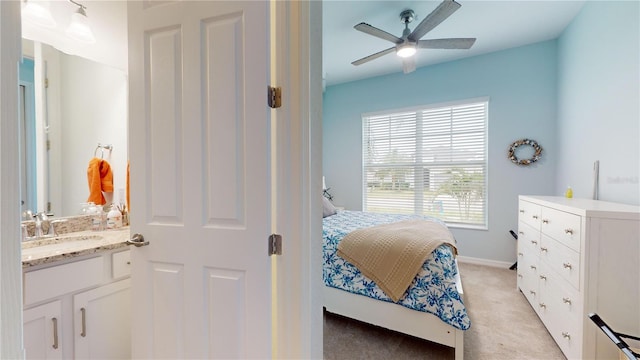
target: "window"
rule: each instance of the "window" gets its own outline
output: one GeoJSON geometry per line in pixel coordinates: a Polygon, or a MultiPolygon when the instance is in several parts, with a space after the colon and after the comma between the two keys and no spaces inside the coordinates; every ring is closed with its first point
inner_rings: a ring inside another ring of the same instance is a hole
{"type": "Polygon", "coordinates": [[[487,143],[488,99],[484,98],[449,104],[435,105],[363,115],[363,211],[376,212],[431,215],[442,219],[449,224],[477,227],[486,227],[487,189],[487,143]]]}

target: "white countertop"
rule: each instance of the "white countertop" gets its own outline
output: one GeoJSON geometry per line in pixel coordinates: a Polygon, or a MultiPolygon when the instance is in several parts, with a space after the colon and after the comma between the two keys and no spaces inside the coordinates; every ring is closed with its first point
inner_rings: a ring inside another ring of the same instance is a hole
{"type": "Polygon", "coordinates": [[[84,231],[62,234],[56,237],[24,241],[22,244],[22,267],[24,268],[53,262],[73,257],[109,250],[126,247],[126,241],[130,239],[130,235],[129,226],[124,228],[115,230],[95,231],[84,231]]]}

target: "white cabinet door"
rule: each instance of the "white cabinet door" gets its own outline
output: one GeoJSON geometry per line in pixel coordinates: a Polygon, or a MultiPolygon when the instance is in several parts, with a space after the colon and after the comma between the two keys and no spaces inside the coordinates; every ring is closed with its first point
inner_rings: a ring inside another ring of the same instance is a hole
{"type": "Polygon", "coordinates": [[[23,311],[24,344],[26,355],[25,359],[62,359],[62,353],[61,342],[62,344],[61,319],[62,309],[61,302],[58,300],[23,311]]]}
{"type": "Polygon", "coordinates": [[[73,296],[74,336],[75,359],[131,359],[130,327],[131,300],[130,289],[130,279],[126,279],[83,292],[73,296]]]}

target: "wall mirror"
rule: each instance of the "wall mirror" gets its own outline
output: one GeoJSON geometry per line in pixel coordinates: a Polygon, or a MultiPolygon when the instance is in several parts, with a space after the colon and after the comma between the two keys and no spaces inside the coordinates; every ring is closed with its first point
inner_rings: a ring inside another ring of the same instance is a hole
{"type": "Polygon", "coordinates": [[[69,55],[49,45],[37,41],[23,40],[23,66],[20,83],[21,113],[21,157],[22,211],[48,211],[56,217],[78,215],[89,194],[87,171],[89,161],[95,156],[107,160],[113,172],[114,184],[114,203],[124,202],[124,198],[128,153],[128,82],[126,73],[119,69],[74,55],[69,55]],[[99,144],[112,146],[111,150],[99,148],[99,144]]]}

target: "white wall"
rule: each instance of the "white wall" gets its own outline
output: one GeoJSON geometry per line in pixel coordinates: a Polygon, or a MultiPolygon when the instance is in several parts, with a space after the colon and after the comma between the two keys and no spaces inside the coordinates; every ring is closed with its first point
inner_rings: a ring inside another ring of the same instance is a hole
{"type": "Polygon", "coordinates": [[[323,172],[336,204],[354,210],[362,210],[362,196],[361,113],[489,96],[488,151],[488,230],[453,229],[461,255],[507,262],[516,261],[516,242],[508,232],[517,228],[517,195],[522,194],[553,194],[557,154],[555,130],[556,108],[556,58],[556,41],[548,41],[518,48],[422,68],[409,75],[395,74],[327,87],[324,97],[323,112],[323,172]],[[508,147],[512,142],[522,138],[533,138],[544,148],[542,160],[529,167],[516,166],[507,157],[508,147]]]}
{"type": "Polygon", "coordinates": [[[556,191],[560,191],[569,184],[573,187],[575,197],[592,197],[592,171],[594,161],[600,160],[600,199],[630,204],[640,204],[640,28],[640,4],[636,1],[589,1],[559,39],[558,56],[558,153],[556,191]]]}

